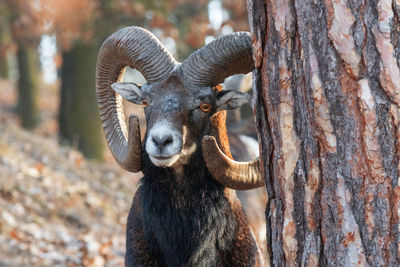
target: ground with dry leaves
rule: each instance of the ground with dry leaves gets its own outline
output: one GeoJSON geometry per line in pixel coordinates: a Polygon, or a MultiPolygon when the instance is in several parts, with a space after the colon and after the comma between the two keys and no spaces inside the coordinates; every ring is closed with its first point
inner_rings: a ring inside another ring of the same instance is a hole
{"type": "Polygon", "coordinates": [[[46,92],[46,97],[41,97],[42,123],[34,132],[22,130],[18,125],[18,121],[12,111],[15,104],[15,93],[12,82],[0,81],[0,266],[123,266],[125,247],[125,222],[138,179],[137,176],[124,172],[113,163],[98,163],[86,161],[77,150],[59,145],[57,141],[56,110],[58,101],[56,93],[46,92]]]}

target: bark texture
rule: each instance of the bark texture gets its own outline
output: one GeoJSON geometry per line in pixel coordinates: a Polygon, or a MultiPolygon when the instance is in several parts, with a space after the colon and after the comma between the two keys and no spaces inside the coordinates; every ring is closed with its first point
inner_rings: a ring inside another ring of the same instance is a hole
{"type": "Polygon", "coordinates": [[[270,200],[266,207],[267,223],[267,239],[270,250],[271,265],[277,266],[400,266],[400,121],[400,21],[400,1],[342,0],[247,0],[256,66],[253,79],[253,103],[263,162],[262,167],[270,200]]]}

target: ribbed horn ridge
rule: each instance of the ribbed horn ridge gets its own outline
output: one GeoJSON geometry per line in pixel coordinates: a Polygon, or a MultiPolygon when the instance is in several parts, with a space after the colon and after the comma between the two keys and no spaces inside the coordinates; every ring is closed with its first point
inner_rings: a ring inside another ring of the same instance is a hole
{"type": "Polygon", "coordinates": [[[111,88],[111,84],[122,79],[124,68],[129,66],[140,71],[149,83],[161,81],[167,76],[177,63],[171,55],[157,39],[153,34],[146,30],[138,27],[128,27],[120,30],[113,34],[105,40],[100,50],[97,61],[96,76],[96,87],[98,104],[103,127],[107,142],[114,157],[121,167],[129,171],[136,172],[140,171],[141,167],[141,146],[139,124],[138,120],[136,116],[131,116],[129,123],[129,131],[127,132],[124,113],[121,96],[116,94],[111,88]]]}
{"type": "Polygon", "coordinates": [[[208,152],[202,154],[208,169],[215,179],[225,186],[232,189],[239,190],[248,190],[264,186],[264,180],[262,177],[260,170],[260,163],[258,158],[249,162],[238,162],[229,158],[222,152],[217,143],[216,139],[212,136],[207,136],[203,138],[202,146],[202,150],[208,152]]]}
{"type": "Polygon", "coordinates": [[[214,86],[224,81],[224,79],[234,74],[247,73],[254,69],[254,64],[252,56],[252,43],[250,34],[247,32],[237,32],[226,35],[220,37],[195,52],[181,64],[181,68],[185,85],[189,87],[195,87],[214,86]]]}

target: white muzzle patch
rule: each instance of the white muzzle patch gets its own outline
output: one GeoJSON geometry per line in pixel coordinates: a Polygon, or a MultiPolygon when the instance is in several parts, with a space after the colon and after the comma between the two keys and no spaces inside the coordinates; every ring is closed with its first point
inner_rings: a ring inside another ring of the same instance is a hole
{"type": "Polygon", "coordinates": [[[191,155],[196,151],[197,145],[194,143],[189,146],[184,146],[187,136],[187,127],[183,125],[182,133],[172,128],[169,123],[164,121],[156,124],[151,128],[148,134],[145,145],[146,145],[146,150],[153,164],[159,167],[170,167],[178,165],[186,165],[191,155]]]}
{"type": "Polygon", "coordinates": [[[180,157],[180,153],[182,149],[182,134],[176,130],[171,127],[170,123],[163,121],[165,122],[158,122],[152,127],[148,133],[145,145],[146,145],[146,151],[149,155],[150,159],[156,166],[165,167],[169,167],[173,165],[180,157]]]}

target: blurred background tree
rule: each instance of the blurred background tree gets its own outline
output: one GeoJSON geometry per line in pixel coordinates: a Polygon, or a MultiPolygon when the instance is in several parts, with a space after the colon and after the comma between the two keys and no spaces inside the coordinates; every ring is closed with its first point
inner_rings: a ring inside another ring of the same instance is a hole
{"type": "Polygon", "coordinates": [[[120,28],[133,25],[145,27],[154,33],[180,61],[215,37],[236,30],[248,30],[245,2],[241,1],[213,0],[106,0],[42,0],[38,1],[18,0],[5,0],[0,6],[0,75],[5,78],[9,73],[6,56],[12,39],[18,51],[16,55],[19,71],[18,87],[19,95],[17,108],[23,127],[33,129],[38,123],[37,87],[39,76],[38,44],[43,34],[54,35],[57,43],[60,87],[60,102],[58,118],[60,141],[78,148],[88,157],[101,160],[103,156],[104,142],[97,107],[95,92],[95,68],[98,49],[105,38],[120,28]]]}
{"type": "Polygon", "coordinates": [[[66,143],[75,147],[82,151],[86,157],[101,160],[103,157],[103,148],[104,144],[97,107],[95,88],[95,69],[98,47],[98,43],[94,35],[95,28],[101,28],[100,25],[95,24],[99,17],[98,10],[98,1],[90,0],[62,0],[56,1],[46,0],[46,7],[49,11],[52,23],[51,29],[48,31],[55,34],[62,61],[61,69],[59,73],[61,81],[60,96],[60,104],[58,120],[59,122],[59,134],[61,142],[66,143]]]}
{"type": "Polygon", "coordinates": [[[35,128],[39,122],[38,97],[38,75],[40,67],[37,48],[42,34],[43,35],[40,10],[32,1],[16,0],[5,0],[1,5],[0,9],[3,15],[1,19],[1,36],[3,51],[0,51],[2,62],[3,76],[9,73],[8,67],[7,52],[9,46],[10,34],[17,50],[16,54],[18,65],[18,71],[19,75],[18,82],[18,103],[16,109],[20,117],[21,123],[24,128],[31,129],[35,128]]]}
{"type": "MultiPolygon", "coordinates": [[[[11,40],[9,22],[6,15],[2,15],[4,16],[0,16],[0,77],[6,80],[9,76],[9,67],[7,57],[8,51],[10,47],[11,43],[11,40]]],[[[6,14],[7,12],[7,8],[5,4],[4,3],[0,3],[0,14],[6,14]]]]}

